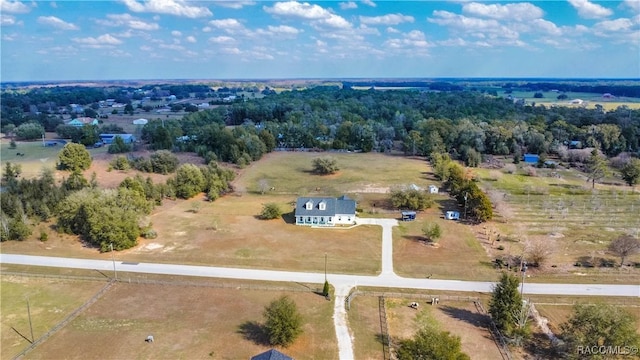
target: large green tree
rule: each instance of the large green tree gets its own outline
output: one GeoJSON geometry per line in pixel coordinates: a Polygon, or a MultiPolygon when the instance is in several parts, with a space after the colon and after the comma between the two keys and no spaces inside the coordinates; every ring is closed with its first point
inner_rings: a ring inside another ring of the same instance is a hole
{"type": "Polygon", "coordinates": [[[58,154],[58,168],[62,170],[77,171],[82,171],[88,169],[91,165],[92,160],[89,152],[83,145],[74,143],[67,143],[58,154]]]}
{"type": "Polygon", "coordinates": [[[176,170],[176,195],[181,198],[188,199],[205,190],[205,179],[200,168],[192,164],[183,164],[176,170]]]}
{"type": "Polygon", "coordinates": [[[424,191],[417,189],[410,188],[408,189],[395,189],[391,191],[391,202],[394,207],[400,209],[419,210],[423,210],[429,208],[433,205],[433,199],[424,191]]]}
{"type": "Polygon", "coordinates": [[[593,149],[589,158],[587,161],[587,170],[588,178],[592,183],[592,188],[595,188],[595,182],[599,181],[610,174],[610,171],[605,157],[599,154],[598,149],[593,149]]]}
{"type": "Polygon", "coordinates": [[[40,139],[44,135],[45,131],[44,127],[37,123],[28,122],[20,125],[13,131],[18,139],[31,140],[40,139]]]}
{"type": "Polygon", "coordinates": [[[519,284],[518,278],[508,273],[503,273],[498,283],[496,282],[489,305],[489,312],[497,328],[506,336],[511,337],[515,335],[519,318],[521,316],[523,308],[522,298],[518,288],[519,284]]]}
{"type": "Polygon", "coordinates": [[[615,348],[630,355],[633,349],[637,350],[640,345],[640,336],[637,331],[636,318],[621,307],[609,304],[599,303],[601,304],[579,304],[574,307],[572,315],[567,322],[561,325],[561,337],[565,342],[567,359],[612,359],[615,355],[599,349],[615,348]]]}
{"type": "Polygon", "coordinates": [[[412,339],[401,340],[396,350],[396,356],[398,360],[414,360],[418,359],[441,360],[466,360],[471,358],[461,351],[461,342],[460,337],[451,335],[448,331],[440,331],[435,328],[427,326],[419,331],[412,339]]]}
{"type": "Polygon", "coordinates": [[[264,310],[265,324],[264,325],[268,339],[271,345],[287,346],[291,345],[302,332],[303,320],[294,301],[287,296],[283,296],[278,299],[271,302],[264,310]]]}
{"type": "Polygon", "coordinates": [[[640,182],[640,159],[635,158],[630,160],[624,165],[620,171],[623,179],[629,186],[633,187],[640,182]]]}
{"type": "Polygon", "coordinates": [[[312,162],[313,166],[313,171],[318,174],[325,175],[333,174],[339,170],[338,164],[336,159],[330,156],[326,156],[322,157],[314,158],[312,162]]]}

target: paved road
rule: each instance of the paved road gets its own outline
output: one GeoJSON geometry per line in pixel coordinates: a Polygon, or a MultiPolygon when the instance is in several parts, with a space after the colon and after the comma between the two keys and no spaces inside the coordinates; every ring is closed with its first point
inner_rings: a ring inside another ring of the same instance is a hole
{"type": "MultiPolygon", "coordinates": [[[[380,276],[367,276],[336,274],[327,274],[328,280],[334,287],[334,325],[338,342],[339,359],[354,359],[351,334],[348,325],[345,298],[354,286],[421,289],[473,292],[492,292],[492,282],[404,278],[396,275],[393,270],[393,249],[392,228],[398,224],[395,219],[369,219],[357,219],[357,225],[378,225],[382,227],[382,268],[380,276]]],[[[324,283],[324,273],[309,273],[229,268],[186,265],[131,262],[49,257],[8,254],[0,254],[0,263],[55,267],[99,270],[105,273],[110,273],[115,270],[131,272],[220,278],[313,283],[324,283]]],[[[611,296],[640,297],[640,285],[561,284],[524,283],[524,294],[567,295],[611,296]]]]}
{"type": "MultiPolygon", "coordinates": [[[[282,281],[316,283],[324,283],[324,273],[310,273],[232,268],[155,263],[137,263],[116,261],[116,270],[129,272],[221,278],[272,281],[282,281]]],[[[333,286],[343,285],[397,288],[422,289],[473,292],[492,292],[492,282],[430,279],[403,278],[394,274],[383,274],[376,276],[333,274],[328,274],[328,279],[333,286]]],[[[640,297],[640,285],[582,284],[562,284],[524,283],[524,294],[566,295],[640,297]]],[[[113,272],[113,263],[109,260],[99,260],[6,254],[0,254],[0,263],[26,265],[99,270],[106,273],[113,272]]]]}

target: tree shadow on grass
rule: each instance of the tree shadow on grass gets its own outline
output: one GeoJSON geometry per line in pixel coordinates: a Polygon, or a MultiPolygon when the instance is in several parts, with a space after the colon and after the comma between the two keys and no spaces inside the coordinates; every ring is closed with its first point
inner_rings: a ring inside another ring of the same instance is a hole
{"type": "Polygon", "coordinates": [[[242,324],[239,327],[238,333],[242,334],[245,339],[253,342],[258,345],[270,346],[270,345],[265,327],[262,325],[254,321],[247,321],[242,324]]]}
{"type": "Polygon", "coordinates": [[[442,306],[441,308],[444,313],[453,318],[463,321],[480,328],[488,328],[489,324],[489,316],[475,312],[450,306],[442,306]]]}

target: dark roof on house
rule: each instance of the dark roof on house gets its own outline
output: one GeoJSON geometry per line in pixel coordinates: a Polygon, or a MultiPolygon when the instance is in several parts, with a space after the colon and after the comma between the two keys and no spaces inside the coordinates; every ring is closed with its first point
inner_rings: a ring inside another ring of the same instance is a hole
{"type": "Polygon", "coordinates": [[[356,210],[356,202],[344,195],[338,198],[324,197],[301,197],[297,199],[295,212],[295,216],[333,216],[337,214],[355,214],[356,210]],[[313,209],[307,210],[305,205],[310,201],[313,209]],[[323,201],[325,205],[325,210],[320,210],[320,205],[323,201]]]}
{"type": "Polygon", "coordinates": [[[292,360],[294,359],[274,349],[270,349],[270,350],[252,357],[251,360],[292,360]]]}

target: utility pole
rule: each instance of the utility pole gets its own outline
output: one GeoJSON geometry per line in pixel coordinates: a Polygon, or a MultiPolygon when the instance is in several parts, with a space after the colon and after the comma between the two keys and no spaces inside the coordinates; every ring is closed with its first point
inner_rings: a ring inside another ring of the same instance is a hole
{"type": "Polygon", "coordinates": [[[465,203],[464,206],[464,218],[466,221],[467,217],[467,206],[468,192],[466,192],[464,196],[465,203]]]}
{"type": "Polygon", "coordinates": [[[114,254],[113,243],[110,243],[110,250],[112,254],[112,259],[114,275],[114,279],[117,280],[117,275],[115,261],[114,254]]]}
{"type": "Polygon", "coordinates": [[[526,261],[522,261],[521,266],[522,279],[521,284],[521,296],[523,296],[523,292],[525,280],[525,276],[527,268],[527,263],[526,261]]]}

